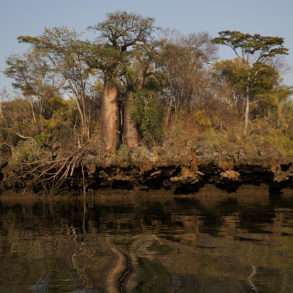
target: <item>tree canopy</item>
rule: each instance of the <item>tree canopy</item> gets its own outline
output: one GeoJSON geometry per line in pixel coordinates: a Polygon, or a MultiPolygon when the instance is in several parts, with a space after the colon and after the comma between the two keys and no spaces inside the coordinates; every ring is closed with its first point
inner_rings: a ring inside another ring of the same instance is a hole
{"type": "Polygon", "coordinates": [[[249,62],[251,57],[254,57],[253,63],[262,63],[267,61],[277,56],[284,55],[288,55],[289,50],[284,46],[284,39],[280,37],[272,36],[263,36],[259,34],[252,34],[244,33],[237,31],[220,31],[218,37],[214,38],[213,41],[215,44],[228,46],[233,50],[236,56],[241,58],[247,62],[249,62]]]}
{"type": "MultiPolygon", "coordinates": [[[[275,60],[290,53],[282,37],[266,36],[235,31],[223,31],[215,38],[211,38],[208,33],[168,34],[156,26],[154,19],[131,13],[118,11],[107,15],[105,19],[89,28],[94,34],[85,35],[66,27],[45,28],[44,32],[37,36],[24,35],[18,38],[19,42],[31,45],[24,54],[7,58],[6,72],[18,94],[14,101],[0,101],[0,141],[25,153],[22,160],[27,160],[27,149],[31,146],[37,147],[39,156],[50,157],[53,153],[71,150],[75,154],[89,147],[91,151],[104,160],[115,160],[120,152],[127,150],[127,159],[143,149],[158,151],[157,157],[169,154],[172,159],[186,155],[188,162],[196,154],[207,152],[221,156],[229,149],[235,161],[244,150],[249,154],[254,153],[256,140],[260,149],[264,146],[264,142],[279,154],[290,154],[293,129],[292,102],[290,98],[293,89],[283,82],[281,70],[275,60]],[[224,60],[217,58],[217,45],[223,45],[232,49],[235,58],[224,60]],[[24,142],[29,139],[28,147],[24,142]]],[[[70,168],[76,166],[69,160],[70,168]]]]}

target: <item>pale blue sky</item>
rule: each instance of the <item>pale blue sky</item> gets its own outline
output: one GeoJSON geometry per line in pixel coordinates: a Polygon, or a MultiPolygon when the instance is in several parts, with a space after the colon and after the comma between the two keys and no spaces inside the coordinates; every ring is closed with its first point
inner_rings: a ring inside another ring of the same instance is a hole
{"type": "MultiPolygon", "coordinates": [[[[16,36],[24,34],[40,34],[45,26],[69,26],[79,31],[84,31],[87,27],[104,19],[107,13],[119,10],[126,10],[146,16],[154,17],[158,26],[173,28],[185,33],[206,31],[214,37],[218,31],[227,29],[269,35],[283,36],[292,54],[287,58],[290,68],[286,75],[286,81],[293,85],[293,0],[204,0],[84,0],[0,0],[0,35],[1,39],[0,52],[0,72],[5,66],[5,60],[9,55],[22,52],[24,48],[23,45],[17,43],[16,36]]],[[[0,89],[7,86],[10,82],[0,73],[0,89]]],[[[227,57],[224,52],[219,57],[227,57]]]]}

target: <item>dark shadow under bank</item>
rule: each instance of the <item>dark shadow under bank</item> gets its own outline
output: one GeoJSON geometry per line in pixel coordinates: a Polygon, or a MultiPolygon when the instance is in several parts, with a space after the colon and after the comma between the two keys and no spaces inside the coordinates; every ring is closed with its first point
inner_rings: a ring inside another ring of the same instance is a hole
{"type": "Polygon", "coordinates": [[[212,164],[202,164],[194,168],[177,165],[171,165],[157,166],[146,169],[142,169],[136,166],[97,166],[93,172],[85,168],[83,178],[81,170],[77,169],[72,176],[63,181],[57,188],[48,180],[45,185],[41,180],[33,180],[25,176],[21,177],[10,177],[11,172],[5,172],[7,166],[3,165],[0,169],[0,193],[11,192],[30,192],[42,194],[46,193],[57,194],[64,193],[79,194],[84,191],[89,192],[108,189],[143,191],[156,190],[164,190],[176,195],[198,193],[205,185],[213,185],[219,189],[229,193],[236,192],[242,185],[266,185],[270,194],[272,194],[276,197],[281,194],[284,189],[293,189],[293,164],[291,163],[280,165],[274,168],[257,165],[240,165],[236,166],[232,169],[223,169],[216,165],[212,164]]]}

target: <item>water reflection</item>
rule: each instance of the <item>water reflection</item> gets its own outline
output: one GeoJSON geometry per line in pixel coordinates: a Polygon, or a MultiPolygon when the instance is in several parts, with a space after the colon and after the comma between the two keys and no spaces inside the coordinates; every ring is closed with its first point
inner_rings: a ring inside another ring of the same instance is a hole
{"type": "Polygon", "coordinates": [[[137,195],[138,199],[128,200],[123,196],[118,201],[113,197],[102,201],[97,197],[89,197],[85,206],[79,198],[74,200],[50,201],[40,200],[23,203],[0,201],[0,292],[32,292],[36,293],[53,292],[82,293],[111,292],[234,292],[293,292],[293,203],[292,199],[256,201],[245,200],[241,197],[221,196],[219,200],[204,201],[198,197],[172,198],[168,196],[150,199],[137,195]]]}

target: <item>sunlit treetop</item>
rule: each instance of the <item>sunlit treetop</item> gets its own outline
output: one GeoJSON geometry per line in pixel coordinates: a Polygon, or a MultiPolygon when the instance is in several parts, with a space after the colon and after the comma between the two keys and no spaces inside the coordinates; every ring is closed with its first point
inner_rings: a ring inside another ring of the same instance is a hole
{"type": "Polygon", "coordinates": [[[263,63],[277,56],[284,55],[288,55],[289,51],[288,48],[284,47],[284,39],[280,37],[270,36],[263,36],[259,34],[252,34],[244,33],[237,31],[227,31],[229,30],[219,32],[219,36],[213,39],[213,43],[220,45],[225,45],[231,48],[234,52],[236,56],[242,58],[248,63],[252,57],[255,63],[263,63]]]}
{"type": "Polygon", "coordinates": [[[107,20],[100,23],[95,26],[90,28],[98,31],[103,40],[105,40],[111,46],[118,48],[122,51],[126,51],[130,47],[135,45],[139,43],[145,43],[151,36],[155,29],[154,24],[154,18],[145,18],[139,15],[131,13],[125,12],[116,12],[108,14],[107,20]]]}

